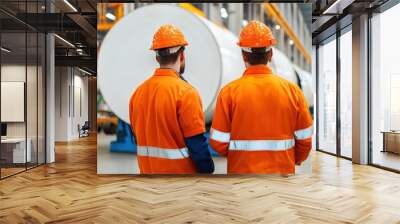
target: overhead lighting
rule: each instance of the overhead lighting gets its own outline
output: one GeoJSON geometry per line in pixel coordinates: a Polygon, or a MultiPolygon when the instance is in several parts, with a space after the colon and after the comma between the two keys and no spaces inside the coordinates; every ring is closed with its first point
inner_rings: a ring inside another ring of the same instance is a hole
{"type": "Polygon", "coordinates": [[[292,45],[294,44],[293,40],[289,40],[289,44],[292,45]]]}
{"type": "Polygon", "coordinates": [[[324,11],[322,14],[341,14],[343,10],[340,12],[338,11],[341,9],[337,7],[345,8],[353,2],[353,0],[337,0],[325,10],[324,11]],[[340,5],[342,6],[339,6],[339,3],[344,3],[340,5]]]}
{"type": "Polygon", "coordinates": [[[56,34],[53,35],[58,38],[58,39],[62,41],[66,44],[73,48],[75,48],[75,45],[65,39],[60,36],[56,34]]]}
{"type": "Polygon", "coordinates": [[[280,25],[276,24],[275,27],[276,30],[280,30],[281,26],[280,28],[280,25]]]}
{"type": "Polygon", "coordinates": [[[3,51],[7,53],[10,53],[12,51],[4,47],[1,47],[1,51],[3,51]]]}
{"type": "Polygon", "coordinates": [[[78,10],[67,0],[63,0],[65,4],[67,4],[74,12],[78,12],[78,10]]]}
{"type": "Polygon", "coordinates": [[[107,14],[106,12],[106,16],[105,14],[106,18],[107,18],[113,21],[115,21],[116,18],[114,14],[113,16],[113,14],[108,12],[107,14]]]}
{"type": "Polygon", "coordinates": [[[85,70],[78,67],[78,71],[79,70],[84,73],[90,76],[93,75],[91,73],[85,70]]]}
{"type": "Polygon", "coordinates": [[[228,17],[228,13],[226,9],[227,8],[223,8],[223,6],[220,11],[221,13],[221,17],[223,18],[227,18],[228,17]]]}
{"type": "Polygon", "coordinates": [[[79,55],[83,55],[83,50],[81,48],[77,48],[76,51],[79,55]]]}
{"type": "Polygon", "coordinates": [[[247,20],[243,20],[242,22],[242,26],[246,26],[248,23],[248,21],[247,20]]]}

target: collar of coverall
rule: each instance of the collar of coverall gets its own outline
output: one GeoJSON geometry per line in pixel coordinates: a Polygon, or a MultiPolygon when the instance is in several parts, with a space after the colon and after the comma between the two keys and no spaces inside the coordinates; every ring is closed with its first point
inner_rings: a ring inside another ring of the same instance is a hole
{"type": "Polygon", "coordinates": [[[272,70],[266,65],[253,65],[248,67],[247,67],[243,75],[259,74],[272,74],[272,70]]]}
{"type": "Polygon", "coordinates": [[[179,78],[179,74],[173,69],[167,68],[157,68],[154,73],[154,76],[170,76],[179,78]]]}

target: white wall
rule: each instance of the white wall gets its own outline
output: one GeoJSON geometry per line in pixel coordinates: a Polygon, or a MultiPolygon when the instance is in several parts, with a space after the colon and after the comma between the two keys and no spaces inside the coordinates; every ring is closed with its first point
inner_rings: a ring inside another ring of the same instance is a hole
{"type": "MultiPolygon", "coordinates": [[[[5,82],[10,81],[26,82],[25,78],[26,74],[26,70],[28,76],[29,86],[36,86],[36,81],[30,76],[36,76],[36,67],[32,66],[25,67],[25,65],[9,64],[7,65],[1,65],[1,81],[5,82]]],[[[29,110],[28,108],[27,119],[29,123],[28,126],[28,138],[31,132],[35,131],[35,137],[36,135],[36,121],[37,117],[36,113],[32,113],[32,111],[36,111],[36,88],[27,88],[27,106],[31,108],[29,110]]],[[[25,122],[7,122],[7,137],[25,137],[25,122]]],[[[8,108],[1,108],[2,110],[6,110],[8,108]]]]}
{"type": "Polygon", "coordinates": [[[56,67],[55,70],[55,141],[68,141],[68,123],[67,125],[69,115],[68,111],[69,105],[68,101],[69,99],[68,93],[69,79],[70,78],[68,74],[69,69],[66,67],[56,67]]]}
{"type": "Polygon", "coordinates": [[[78,128],[78,124],[82,126],[86,120],[88,122],[88,78],[76,68],[68,67],[56,67],[56,80],[55,87],[56,85],[55,98],[55,114],[56,126],[55,141],[70,141],[79,138],[78,128]]]}
{"type": "MultiPolygon", "coordinates": [[[[42,69],[41,67],[15,63],[16,64],[3,64],[1,67],[1,82],[24,82],[26,85],[26,108],[25,105],[21,108],[21,112],[26,114],[26,120],[21,122],[7,122],[7,138],[25,138],[25,134],[29,140],[30,148],[31,150],[32,162],[36,162],[37,157],[40,163],[44,163],[44,151],[45,141],[44,136],[45,132],[44,128],[45,122],[44,111],[44,83],[42,69]]],[[[3,107],[0,109],[4,112],[6,111],[12,113],[11,108],[3,107]]],[[[2,95],[2,99],[8,95],[2,95]]]]}
{"type": "Polygon", "coordinates": [[[74,102],[70,104],[75,106],[72,108],[71,131],[72,138],[77,138],[79,137],[78,128],[78,124],[82,126],[88,119],[88,80],[87,76],[84,77],[79,74],[79,75],[76,75],[77,70],[75,70],[74,80],[73,84],[74,88],[74,93],[73,91],[74,96],[71,96],[74,101],[74,102]]]}
{"type": "MultiPolygon", "coordinates": [[[[25,69],[26,69],[25,65],[2,65],[1,68],[1,81],[18,81],[25,82],[25,76],[26,72],[25,69]]],[[[11,123],[7,123],[7,137],[25,137],[25,123],[23,122],[9,122],[11,123]]],[[[1,108],[1,110],[6,110],[6,108],[1,108]]]]}

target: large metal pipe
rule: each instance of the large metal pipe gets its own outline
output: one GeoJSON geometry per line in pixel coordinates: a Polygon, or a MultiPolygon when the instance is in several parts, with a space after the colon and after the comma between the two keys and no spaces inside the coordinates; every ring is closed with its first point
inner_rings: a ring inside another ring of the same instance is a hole
{"type": "MultiPolygon", "coordinates": [[[[161,4],[155,4],[139,8],[121,19],[107,34],[100,49],[98,63],[98,81],[100,89],[107,103],[116,115],[129,124],[128,104],[131,94],[140,84],[151,76],[154,70],[158,65],[153,51],[149,50],[153,35],[160,26],[167,23],[173,24],[181,29],[190,43],[186,49],[186,71],[183,76],[198,90],[201,96],[207,122],[211,121],[215,106],[215,101],[220,89],[229,82],[241,76],[245,68],[242,58],[240,49],[237,45],[237,37],[228,30],[190,12],[178,7],[161,4]]],[[[275,49],[271,66],[281,76],[295,83],[297,78],[292,65],[285,55],[275,49]]]]}

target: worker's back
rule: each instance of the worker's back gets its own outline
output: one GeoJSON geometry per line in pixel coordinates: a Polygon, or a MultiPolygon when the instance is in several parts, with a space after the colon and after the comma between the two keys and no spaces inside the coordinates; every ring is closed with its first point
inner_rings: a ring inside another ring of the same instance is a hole
{"type": "MultiPolygon", "coordinates": [[[[181,173],[195,173],[196,169],[192,161],[189,157],[188,149],[185,146],[184,138],[192,131],[189,124],[185,126],[189,121],[182,121],[178,118],[181,113],[189,113],[189,111],[184,111],[183,104],[187,103],[185,97],[198,94],[191,85],[180,79],[176,73],[170,69],[158,69],[152,77],[139,86],[131,98],[130,105],[131,126],[136,138],[138,149],[138,160],[141,173],[164,173],[168,174],[181,173]]],[[[196,123],[196,119],[190,121],[196,123]]]]}
{"type": "MultiPolygon", "coordinates": [[[[238,131],[238,135],[242,138],[246,139],[248,134],[252,138],[260,138],[267,137],[271,139],[292,138],[297,112],[297,96],[292,84],[276,75],[270,74],[248,74],[227,86],[227,90],[233,95],[232,104],[232,131],[238,131]]],[[[236,134],[232,133],[231,136],[234,138],[236,134]]]]}
{"type": "MultiPolygon", "coordinates": [[[[305,121],[299,121],[300,117],[301,110],[305,108],[301,91],[298,87],[276,75],[272,74],[268,67],[264,66],[254,66],[246,70],[245,74],[239,79],[232,82],[222,89],[220,95],[213,123],[214,138],[218,141],[218,132],[230,135],[229,142],[229,149],[226,153],[228,160],[228,173],[293,173],[295,168],[295,142],[294,135],[299,126],[309,127],[312,121],[309,114],[305,121]]],[[[218,149],[218,142],[211,140],[211,145],[218,149]]]]}

